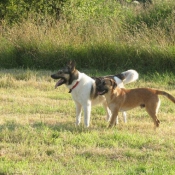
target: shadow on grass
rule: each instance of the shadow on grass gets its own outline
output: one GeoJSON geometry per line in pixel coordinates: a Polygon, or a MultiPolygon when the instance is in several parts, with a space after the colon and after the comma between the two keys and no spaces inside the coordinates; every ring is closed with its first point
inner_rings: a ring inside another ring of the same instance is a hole
{"type": "Polygon", "coordinates": [[[22,126],[21,125],[12,120],[8,121],[5,123],[6,124],[0,125],[0,132],[5,129],[12,131],[13,131],[17,128],[22,126]]]}
{"type": "Polygon", "coordinates": [[[90,132],[94,130],[103,130],[105,129],[107,125],[106,123],[102,125],[97,127],[98,126],[91,126],[88,128],[85,127],[83,123],[82,123],[78,126],[77,126],[72,122],[59,122],[52,124],[50,124],[46,122],[38,122],[38,121],[31,124],[24,124],[26,125],[20,124],[12,120],[9,121],[5,121],[7,122],[1,125],[0,126],[0,132],[4,131],[2,130],[7,130],[11,132],[16,131],[14,130],[19,129],[21,128],[25,130],[26,128],[31,127],[37,130],[45,130],[46,128],[53,131],[54,132],[62,132],[67,131],[73,133],[90,132]]]}
{"type": "MultiPolygon", "coordinates": [[[[78,126],[77,126],[72,122],[63,122],[54,124],[50,124],[45,122],[37,122],[33,124],[32,123],[32,127],[37,129],[40,130],[45,129],[43,128],[48,128],[53,131],[60,132],[69,131],[67,132],[75,133],[90,132],[97,129],[96,127],[91,126],[88,128],[85,127],[83,123],[78,126]]],[[[104,126],[99,127],[98,130],[103,129],[103,130],[107,127],[103,125],[104,126]]]]}
{"type": "Polygon", "coordinates": [[[119,45],[108,43],[110,44],[100,44],[83,46],[78,48],[74,48],[73,46],[69,46],[65,48],[59,48],[51,49],[47,52],[45,51],[37,50],[35,46],[32,46],[28,48],[21,46],[21,49],[14,48],[10,54],[0,54],[1,67],[8,68],[28,68],[56,70],[65,65],[70,60],[75,60],[77,64],[77,68],[90,69],[94,68],[95,69],[103,71],[109,70],[124,69],[122,70],[129,69],[135,69],[139,72],[164,72],[168,70],[174,70],[175,68],[174,49],[168,48],[164,50],[157,48],[157,50],[150,48],[140,48],[128,45],[119,45]],[[12,63],[12,58],[14,58],[12,63]]]}

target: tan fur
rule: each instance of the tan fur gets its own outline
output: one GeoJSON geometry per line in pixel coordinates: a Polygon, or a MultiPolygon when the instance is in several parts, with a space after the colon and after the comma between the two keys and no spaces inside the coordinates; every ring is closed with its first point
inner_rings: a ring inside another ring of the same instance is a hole
{"type": "Polygon", "coordinates": [[[108,92],[104,94],[106,98],[108,105],[112,112],[112,116],[110,122],[109,127],[111,127],[115,124],[117,115],[119,111],[125,111],[139,106],[141,107],[145,107],[146,110],[153,120],[155,127],[158,127],[160,122],[157,118],[157,115],[158,109],[160,105],[160,101],[158,95],[164,95],[174,103],[175,103],[175,98],[171,95],[166,92],[149,88],[147,88],[125,89],[116,87],[116,83],[111,79],[104,78],[104,82],[105,80],[105,85],[104,85],[108,90],[108,92]]]}

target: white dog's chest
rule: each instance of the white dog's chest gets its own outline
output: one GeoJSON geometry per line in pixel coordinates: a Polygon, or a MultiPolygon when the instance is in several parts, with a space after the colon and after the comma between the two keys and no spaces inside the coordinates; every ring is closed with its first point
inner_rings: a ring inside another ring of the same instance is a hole
{"type": "Polygon", "coordinates": [[[83,75],[79,81],[78,85],[74,88],[73,88],[71,93],[73,100],[81,104],[82,105],[86,103],[87,103],[88,100],[90,100],[90,93],[92,85],[93,82],[88,80],[87,82],[86,76],[85,78],[83,75]]]}

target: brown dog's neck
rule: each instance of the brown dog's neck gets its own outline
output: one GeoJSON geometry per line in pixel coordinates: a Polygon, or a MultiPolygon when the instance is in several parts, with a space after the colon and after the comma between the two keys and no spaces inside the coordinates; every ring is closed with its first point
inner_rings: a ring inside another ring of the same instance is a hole
{"type": "Polygon", "coordinates": [[[108,92],[104,94],[105,97],[108,104],[110,104],[113,100],[114,94],[117,95],[117,91],[116,93],[115,90],[109,90],[108,92]]]}
{"type": "Polygon", "coordinates": [[[113,103],[113,101],[117,98],[121,98],[118,96],[124,96],[125,94],[125,89],[124,88],[120,88],[116,87],[115,89],[110,89],[109,88],[108,93],[104,94],[107,102],[108,104],[113,103]]]}

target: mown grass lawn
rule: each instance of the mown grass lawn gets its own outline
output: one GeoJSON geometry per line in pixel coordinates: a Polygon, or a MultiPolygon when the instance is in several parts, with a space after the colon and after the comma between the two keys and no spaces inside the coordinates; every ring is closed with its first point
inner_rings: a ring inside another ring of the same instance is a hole
{"type": "MultiPolygon", "coordinates": [[[[175,175],[175,169],[175,108],[174,104],[165,97],[161,97],[161,106],[159,111],[160,127],[155,131],[153,128],[153,122],[143,109],[138,108],[127,112],[128,118],[128,123],[124,124],[120,113],[120,121],[119,125],[111,129],[107,129],[107,123],[105,120],[105,114],[104,109],[100,106],[93,107],[92,111],[90,128],[86,129],[83,125],[83,118],[81,127],[75,127],[75,107],[67,88],[64,86],[54,89],[55,82],[50,77],[51,71],[37,71],[12,69],[10,70],[1,70],[0,73],[0,168],[0,174],[34,174],[71,175],[78,174],[111,175],[152,174],[175,175]]],[[[135,83],[129,85],[126,87],[151,87],[165,90],[175,96],[174,82],[172,74],[155,74],[151,75],[140,75],[140,79],[135,83]]],[[[97,73],[103,75],[103,71],[97,73]]]]}

